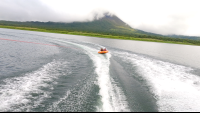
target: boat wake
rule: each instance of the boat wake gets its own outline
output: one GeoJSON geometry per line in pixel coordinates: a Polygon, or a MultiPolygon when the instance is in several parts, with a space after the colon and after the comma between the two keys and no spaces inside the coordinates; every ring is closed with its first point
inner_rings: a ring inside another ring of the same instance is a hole
{"type": "MultiPolygon", "coordinates": [[[[109,70],[110,63],[111,53],[102,54],[98,54],[98,50],[88,46],[88,43],[87,45],[81,44],[60,40],[58,41],[69,43],[67,44],[72,44],[85,50],[83,51],[91,58],[94,63],[96,70],[95,68],[95,72],[97,75],[97,85],[98,85],[100,89],[99,94],[101,97],[99,106],[97,106],[97,111],[104,112],[115,112],[130,111],[128,107],[128,103],[127,103],[125,95],[124,96],[123,92],[120,87],[117,86],[117,83],[115,83],[114,79],[112,79],[110,75],[109,70]]],[[[100,48],[98,45],[96,48],[100,48]]]]}
{"type": "Polygon", "coordinates": [[[153,59],[139,55],[129,53],[125,52],[115,52],[114,54],[118,57],[120,57],[123,61],[132,65],[132,68],[134,68],[138,74],[132,75],[137,78],[144,80],[154,96],[157,101],[157,104],[160,112],[165,112],[165,111],[169,112],[192,111],[200,111],[200,101],[198,100],[200,97],[200,77],[191,73],[192,69],[192,68],[174,64],[167,62],[162,61],[153,59]]]}
{"type": "Polygon", "coordinates": [[[56,79],[60,76],[67,74],[66,72],[62,74],[57,71],[59,71],[58,69],[63,67],[60,67],[64,65],[67,66],[69,62],[63,61],[55,61],[55,60],[45,65],[41,68],[33,72],[22,75],[18,77],[3,79],[5,80],[1,81],[2,83],[0,86],[0,98],[1,102],[0,111],[15,111],[13,112],[22,111],[32,111],[33,108],[38,106],[42,106],[41,103],[45,98],[49,98],[54,85],[57,84],[56,79]]]}

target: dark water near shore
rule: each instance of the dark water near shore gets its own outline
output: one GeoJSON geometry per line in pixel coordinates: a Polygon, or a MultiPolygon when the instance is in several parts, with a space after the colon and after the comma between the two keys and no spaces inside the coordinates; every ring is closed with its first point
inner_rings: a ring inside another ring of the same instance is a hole
{"type": "Polygon", "coordinates": [[[0,107],[0,111],[8,112],[9,111],[13,112],[17,111],[24,112],[51,112],[68,111],[77,112],[119,111],[123,112],[127,111],[138,112],[142,111],[146,112],[155,111],[161,112],[166,111],[170,112],[183,111],[200,111],[200,76],[200,46],[195,46],[172,44],[122,40],[109,39],[81,36],[47,33],[29,31],[5,29],[0,29],[0,98],[1,102],[0,107]],[[97,52],[101,47],[106,47],[110,52],[106,54],[98,54],[97,52]]]}

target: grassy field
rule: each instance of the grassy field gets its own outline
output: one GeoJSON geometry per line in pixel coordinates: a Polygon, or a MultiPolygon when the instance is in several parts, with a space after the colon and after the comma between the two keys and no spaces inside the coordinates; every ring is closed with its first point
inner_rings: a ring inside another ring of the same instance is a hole
{"type": "Polygon", "coordinates": [[[37,31],[44,32],[55,33],[68,34],[75,35],[90,36],[94,37],[107,38],[117,39],[130,40],[145,41],[156,42],[167,43],[178,44],[191,45],[195,45],[200,46],[200,44],[195,44],[187,42],[183,42],[171,41],[161,40],[149,38],[140,38],[130,37],[120,36],[106,35],[95,33],[91,33],[81,32],[75,31],[71,32],[62,30],[51,30],[36,28],[28,27],[24,27],[8,26],[0,25],[0,28],[16,29],[22,30],[37,31]]]}

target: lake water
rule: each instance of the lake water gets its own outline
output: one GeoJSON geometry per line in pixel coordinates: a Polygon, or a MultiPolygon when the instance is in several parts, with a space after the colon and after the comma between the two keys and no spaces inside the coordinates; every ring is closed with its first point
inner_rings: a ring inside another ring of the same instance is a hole
{"type": "Polygon", "coordinates": [[[11,111],[12,112],[57,112],[61,111],[76,112],[90,112],[109,111],[124,112],[128,111],[135,112],[145,112],[156,111],[160,112],[193,111],[200,111],[200,62],[200,46],[183,45],[138,41],[99,38],[93,37],[38,32],[6,29],[0,29],[0,101],[1,99],[0,111],[5,112],[11,111]],[[106,47],[110,52],[106,54],[97,54],[101,47],[106,47]]]}

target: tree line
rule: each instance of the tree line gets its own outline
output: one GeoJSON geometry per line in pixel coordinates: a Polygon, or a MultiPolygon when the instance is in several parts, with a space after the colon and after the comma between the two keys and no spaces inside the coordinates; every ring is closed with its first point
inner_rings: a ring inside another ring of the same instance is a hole
{"type": "Polygon", "coordinates": [[[23,22],[5,21],[0,21],[0,25],[6,26],[23,27],[27,27],[44,29],[48,30],[65,31],[72,32],[76,31],[79,32],[92,33],[96,33],[104,35],[120,36],[132,38],[132,37],[137,38],[144,38],[160,40],[167,41],[172,41],[176,42],[189,43],[197,45],[200,45],[200,41],[198,40],[187,39],[179,38],[174,38],[167,36],[160,35],[152,33],[145,32],[140,30],[134,30],[127,28],[120,27],[122,28],[117,27],[112,23],[108,21],[100,21],[96,20],[98,21],[86,22],[75,22],[71,23],[47,22],[41,22],[33,21],[23,22]]]}

